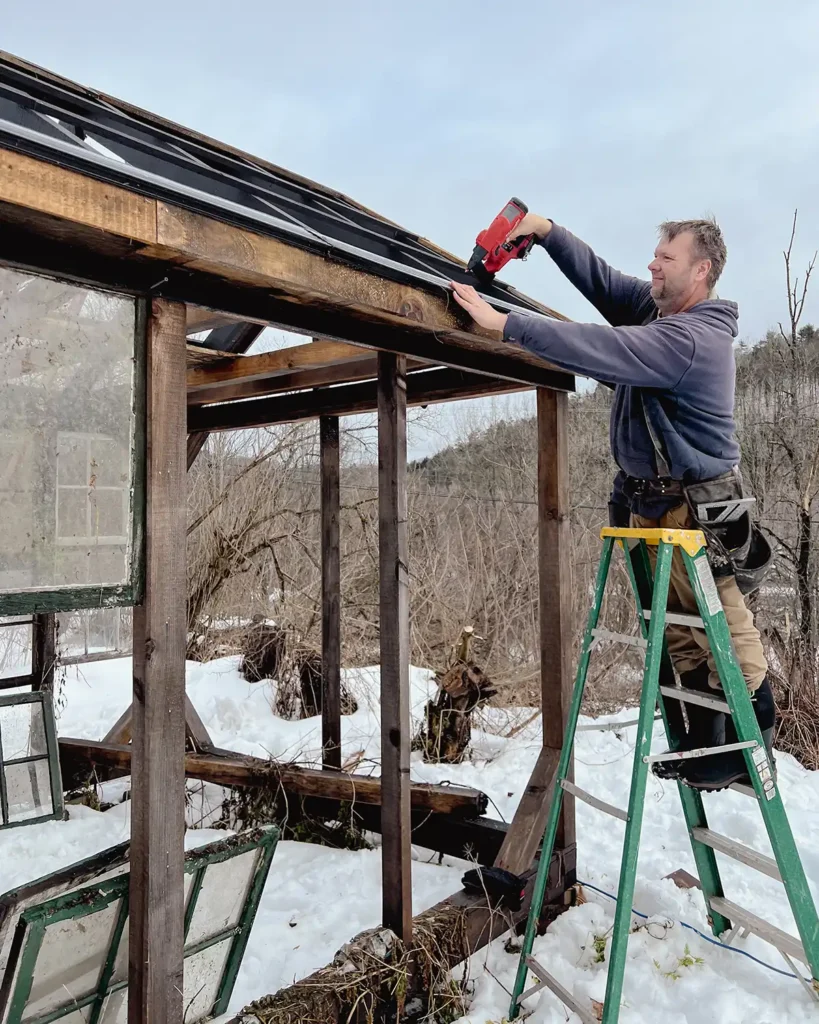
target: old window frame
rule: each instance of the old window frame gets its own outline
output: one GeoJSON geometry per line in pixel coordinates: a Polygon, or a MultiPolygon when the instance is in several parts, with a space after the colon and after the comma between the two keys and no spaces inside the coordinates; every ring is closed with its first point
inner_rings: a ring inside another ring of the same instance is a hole
{"type": "MultiPolygon", "coordinates": [[[[128,979],[111,982],[123,938],[127,939],[130,875],[126,872],[106,881],[88,885],[29,908],[20,915],[4,977],[2,1017],[3,1024],[53,1024],[73,1013],[90,1008],[88,1024],[99,1024],[109,996],[128,987],[128,979]],[[38,956],[49,925],[68,920],[76,920],[101,911],[118,902],[119,906],[100,971],[98,983],[93,994],[68,1001],[58,1008],[34,1017],[25,1018],[26,1007],[34,980],[38,956]]],[[[185,959],[232,937],[232,943],[219,982],[215,1000],[205,1020],[226,1013],[280,835],[276,826],[263,826],[187,853],[184,874],[192,876],[184,916],[185,959]],[[197,943],[188,943],[187,938],[207,870],[212,865],[237,857],[257,849],[258,856],[239,916],[239,923],[197,943]]]]}
{"type": "Polygon", "coordinates": [[[134,369],[132,392],[133,444],[131,463],[132,477],[131,542],[128,551],[128,575],[124,583],[99,585],[91,584],[0,593],[0,615],[7,616],[41,612],[55,612],[95,608],[139,605],[143,599],[145,545],[144,541],[147,408],[147,335],[149,319],[149,299],[129,292],[17,266],[9,261],[0,261],[0,267],[112,295],[128,298],[135,303],[134,369]]]}
{"type": "Polygon", "coordinates": [[[41,704],[46,745],[46,753],[6,759],[3,734],[0,726],[0,831],[53,820],[62,820],[64,816],[64,801],[52,693],[46,690],[10,695],[0,696],[0,708],[33,704],[41,704]],[[6,774],[7,767],[19,764],[33,764],[45,760],[48,764],[52,809],[50,813],[20,820],[10,821],[8,817],[8,804],[6,774]]]}

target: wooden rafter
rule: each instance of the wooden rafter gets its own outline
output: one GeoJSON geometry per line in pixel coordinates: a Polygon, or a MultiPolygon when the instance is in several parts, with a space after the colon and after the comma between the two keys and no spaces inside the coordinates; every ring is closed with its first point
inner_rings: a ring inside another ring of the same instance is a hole
{"type": "MultiPolygon", "coordinates": [[[[310,420],[323,415],[341,416],[374,412],[377,407],[377,390],[373,380],[331,389],[301,392],[211,406],[188,406],[188,431],[223,431],[310,420]]],[[[423,406],[469,398],[524,391],[526,386],[503,380],[493,380],[482,375],[443,368],[407,374],[407,403],[411,406],[423,406]]]]}
{"type": "Polygon", "coordinates": [[[227,313],[334,340],[348,341],[528,384],[574,390],[574,376],[553,369],[532,354],[503,344],[496,333],[477,327],[443,289],[388,280],[376,273],[330,261],[322,254],[165,203],[10,150],[0,148],[0,258],[118,286],[135,289],[193,304],[207,304],[227,313]]]}

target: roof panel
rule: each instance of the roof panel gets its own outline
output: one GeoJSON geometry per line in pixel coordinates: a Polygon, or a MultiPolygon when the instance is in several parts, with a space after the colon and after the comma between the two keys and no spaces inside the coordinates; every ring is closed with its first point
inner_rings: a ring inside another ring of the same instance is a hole
{"type": "MultiPolygon", "coordinates": [[[[476,284],[461,260],[335,191],[115,99],[76,84],[0,51],[0,144],[28,154],[231,223],[239,224],[392,279],[445,287],[450,278],[476,284]]],[[[535,310],[560,316],[498,281],[483,292],[499,307],[535,310]]]]}

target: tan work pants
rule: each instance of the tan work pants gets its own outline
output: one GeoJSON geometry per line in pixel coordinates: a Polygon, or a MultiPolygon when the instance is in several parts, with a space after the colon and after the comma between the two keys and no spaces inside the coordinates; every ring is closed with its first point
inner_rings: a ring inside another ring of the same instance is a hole
{"type": "MultiPolygon", "coordinates": [[[[753,615],[747,607],[733,575],[715,580],[730,632],[736,656],[751,693],[760,686],[767,672],[767,665],[759,633],[754,624],[753,615]]],[[[704,630],[678,625],[668,625],[666,632],[668,650],[679,674],[698,667],[707,660],[710,670],[709,685],[717,690],[721,688],[713,657],[704,630]]],[[[667,610],[690,614],[698,614],[696,602],[679,548],[674,547],[667,610]]],[[[680,504],[658,520],[631,514],[631,526],[637,528],[655,528],[690,529],[695,528],[688,505],[680,504]]],[[[648,545],[652,567],[656,562],[656,548],[648,545]]]]}

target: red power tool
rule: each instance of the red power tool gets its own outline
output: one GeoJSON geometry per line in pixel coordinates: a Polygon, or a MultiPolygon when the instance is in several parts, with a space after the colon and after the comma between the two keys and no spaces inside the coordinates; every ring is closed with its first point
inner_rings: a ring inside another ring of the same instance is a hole
{"type": "Polygon", "coordinates": [[[468,264],[468,268],[483,285],[490,285],[498,271],[508,262],[513,259],[525,259],[531,249],[535,239],[534,234],[522,235],[507,242],[507,237],[523,219],[529,210],[525,203],[513,197],[487,228],[477,236],[475,248],[468,264]]]}

